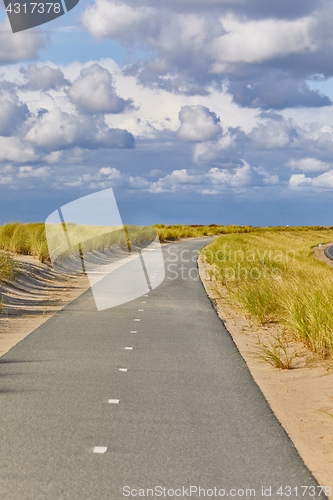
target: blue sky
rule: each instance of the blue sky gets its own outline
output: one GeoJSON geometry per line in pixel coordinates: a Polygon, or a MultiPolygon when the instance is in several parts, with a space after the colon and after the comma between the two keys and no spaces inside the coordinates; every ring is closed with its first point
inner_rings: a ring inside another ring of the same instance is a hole
{"type": "Polygon", "coordinates": [[[82,0],[71,12],[41,27],[12,34],[2,5],[0,15],[0,221],[43,221],[58,207],[84,195],[113,187],[124,222],[142,224],[161,223],[231,223],[260,225],[333,224],[330,210],[333,200],[333,36],[332,32],[333,4],[327,0],[300,0],[272,2],[264,0],[135,0],[82,0]]]}

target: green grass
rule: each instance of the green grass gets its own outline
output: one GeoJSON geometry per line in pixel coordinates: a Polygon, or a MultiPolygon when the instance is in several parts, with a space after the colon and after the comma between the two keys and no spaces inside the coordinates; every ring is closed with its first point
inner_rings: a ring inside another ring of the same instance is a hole
{"type": "Polygon", "coordinates": [[[297,341],[301,341],[314,353],[324,359],[333,357],[333,269],[313,257],[313,248],[320,243],[325,244],[333,241],[333,229],[304,229],[284,232],[271,230],[249,234],[231,234],[217,239],[202,252],[206,260],[214,266],[216,277],[228,290],[230,300],[235,304],[240,305],[250,318],[254,318],[262,324],[275,322],[283,325],[285,332],[297,341]]]}

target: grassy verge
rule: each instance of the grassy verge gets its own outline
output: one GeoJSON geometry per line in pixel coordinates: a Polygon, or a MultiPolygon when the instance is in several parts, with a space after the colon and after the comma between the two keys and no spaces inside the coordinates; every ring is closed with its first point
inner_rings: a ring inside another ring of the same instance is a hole
{"type": "Polygon", "coordinates": [[[206,261],[214,265],[216,277],[227,289],[230,300],[241,307],[249,317],[254,318],[262,324],[276,322],[283,325],[285,332],[294,340],[301,341],[314,353],[322,359],[333,358],[333,269],[313,258],[313,247],[333,241],[333,229],[304,229],[285,232],[270,230],[248,234],[230,234],[216,240],[203,251],[206,261]]]}

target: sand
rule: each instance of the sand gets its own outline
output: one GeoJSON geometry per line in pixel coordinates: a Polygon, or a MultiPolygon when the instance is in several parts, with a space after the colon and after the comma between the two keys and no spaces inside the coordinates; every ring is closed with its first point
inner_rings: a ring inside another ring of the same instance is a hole
{"type": "Polygon", "coordinates": [[[12,256],[16,261],[19,268],[14,281],[9,284],[0,284],[0,297],[4,302],[0,317],[0,356],[4,355],[10,349],[64,307],[85,291],[89,285],[87,277],[83,275],[73,275],[56,272],[51,266],[42,263],[30,256],[12,256]]]}

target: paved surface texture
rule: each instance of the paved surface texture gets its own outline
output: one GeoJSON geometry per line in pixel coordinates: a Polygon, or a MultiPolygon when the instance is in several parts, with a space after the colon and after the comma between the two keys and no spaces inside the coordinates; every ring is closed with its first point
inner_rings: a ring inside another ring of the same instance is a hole
{"type": "MultiPolygon", "coordinates": [[[[184,499],[190,494],[189,487],[225,489],[225,497],[243,498],[247,495],[233,490],[252,488],[256,490],[256,498],[263,498],[260,488],[272,488],[270,498],[279,499],[288,497],[277,493],[279,486],[296,488],[288,498],[320,498],[300,486],[316,487],[316,483],[273,414],[250,374],[233,341],[215,312],[197,276],[195,257],[198,250],[207,243],[207,239],[180,242],[164,248],[167,277],[163,284],[149,295],[109,310],[97,312],[90,290],[84,294],[35,331],[0,359],[0,499],[5,500],[81,500],[134,498],[140,488],[145,489],[160,486],[169,489],[186,488],[174,493],[184,499]]],[[[143,493],[151,498],[172,498],[172,492],[157,491],[143,493]]],[[[192,488],[192,498],[199,497],[192,488]]]]}
{"type": "Polygon", "coordinates": [[[324,251],[325,255],[332,260],[333,260],[333,246],[331,246],[327,247],[324,251]]]}

